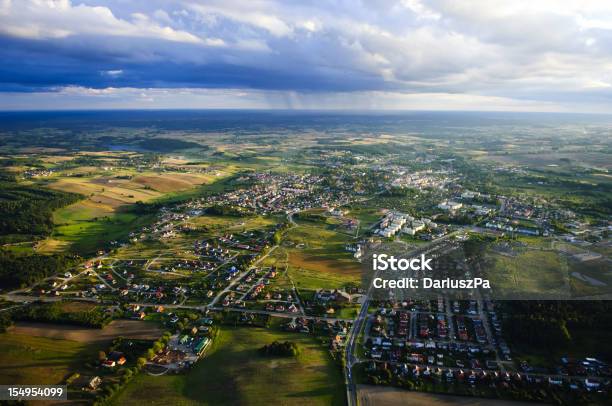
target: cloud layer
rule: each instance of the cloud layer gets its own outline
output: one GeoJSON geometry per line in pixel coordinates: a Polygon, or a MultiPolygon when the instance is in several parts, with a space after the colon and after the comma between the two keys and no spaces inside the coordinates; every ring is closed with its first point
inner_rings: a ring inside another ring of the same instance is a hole
{"type": "Polygon", "coordinates": [[[243,92],[256,107],[315,107],[327,108],[375,106],[389,108],[422,104],[453,108],[483,104],[483,110],[493,106],[548,110],[612,111],[612,2],[557,0],[472,1],[438,0],[303,1],[235,0],[180,1],[142,0],[130,1],[0,0],[0,108],[21,108],[28,104],[44,108],[52,101],[90,100],[92,106],[114,106],[108,94],[123,94],[125,98],[115,107],[166,103],[175,98],[175,107],[183,107],[179,95],[188,92],[195,107],[211,107],[208,95],[217,93],[242,106],[243,92]],[[142,98],[141,92],[157,95],[142,98]]]}

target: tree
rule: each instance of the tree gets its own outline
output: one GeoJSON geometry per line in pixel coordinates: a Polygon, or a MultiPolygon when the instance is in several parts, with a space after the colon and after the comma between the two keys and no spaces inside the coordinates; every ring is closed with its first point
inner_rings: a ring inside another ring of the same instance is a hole
{"type": "Polygon", "coordinates": [[[137,360],[137,367],[141,369],[142,368],[146,365],[147,359],[143,357],[139,357],[137,360]]]}
{"type": "Polygon", "coordinates": [[[275,341],[270,344],[264,346],[260,350],[260,352],[265,355],[272,356],[284,356],[288,357],[290,356],[295,357],[300,354],[300,349],[296,343],[287,341],[283,342],[275,341]]]}
{"type": "Polygon", "coordinates": [[[157,341],[156,341],[153,346],[152,350],[156,353],[162,350],[164,346],[161,342],[157,341]]]}
{"type": "Polygon", "coordinates": [[[6,331],[6,329],[12,325],[12,321],[9,314],[6,312],[2,312],[4,313],[0,313],[0,333],[6,331]]]}

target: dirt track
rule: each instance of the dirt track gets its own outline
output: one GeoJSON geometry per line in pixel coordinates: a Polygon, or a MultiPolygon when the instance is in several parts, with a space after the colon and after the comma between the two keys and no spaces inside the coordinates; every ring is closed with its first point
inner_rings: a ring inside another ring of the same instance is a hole
{"type": "Polygon", "coordinates": [[[365,406],[383,405],[388,406],[402,406],[406,405],[417,406],[518,406],[533,406],[533,403],[509,401],[503,400],[479,398],[426,393],[403,390],[398,388],[366,385],[357,385],[359,404],[365,406]]]}
{"type": "Polygon", "coordinates": [[[81,342],[108,341],[120,336],[128,338],[143,339],[156,339],[162,334],[162,330],[154,323],[134,320],[117,320],[112,322],[103,329],[95,329],[69,325],[46,323],[34,323],[18,322],[9,330],[13,333],[57,339],[63,339],[81,342]]]}

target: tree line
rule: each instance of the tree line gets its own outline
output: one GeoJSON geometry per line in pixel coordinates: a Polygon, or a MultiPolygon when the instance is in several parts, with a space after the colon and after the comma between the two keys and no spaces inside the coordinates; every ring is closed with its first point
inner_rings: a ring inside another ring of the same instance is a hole
{"type": "MultiPolygon", "coordinates": [[[[603,301],[518,301],[504,302],[504,331],[510,341],[533,350],[563,350],[580,345],[584,336],[592,334],[599,337],[612,329],[612,302],[603,301]]],[[[612,359],[612,350],[605,345],[597,348],[593,348],[593,352],[607,359],[612,359]]]]}
{"type": "Polygon", "coordinates": [[[0,286],[3,288],[16,288],[29,286],[45,278],[58,273],[62,273],[77,264],[80,258],[76,256],[62,254],[46,255],[37,254],[27,255],[20,255],[10,251],[0,249],[0,286]]]}
{"type": "Polygon", "coordinates": [[[112,320],[112,316],[104,311],[99,307],[95,307],[89,310],[82,311],[70,312],[64,310],[61,303],[57,302],[50,304],[45,304],[35,303],[29,306],[18,309],[13,314],[13,320],[22,320],[44,322],[60,322],[64,324],[69,324],[97,328],[101,328],[108,324],[112,320]]]}
{"type": "Polygon", "coordinates": [[[83,198],[81,195],[47,189],[36,185],[25,185],[17,183],[10,175],[3,174],[0,178],[0,236],[4,237],[11,234],[41,236],[50,235],[53,229],[52,211],[75,202],[83,198]]]}

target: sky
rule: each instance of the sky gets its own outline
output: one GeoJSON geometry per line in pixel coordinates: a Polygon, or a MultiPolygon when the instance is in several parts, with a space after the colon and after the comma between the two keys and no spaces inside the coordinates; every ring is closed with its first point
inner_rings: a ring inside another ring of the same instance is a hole
{"type": "Polygon", "coordinates": [[[536,111],[612,113],[612,0],[360,0],[238,0],[0,0],[0,110],[208,108],[536,111]]]}

